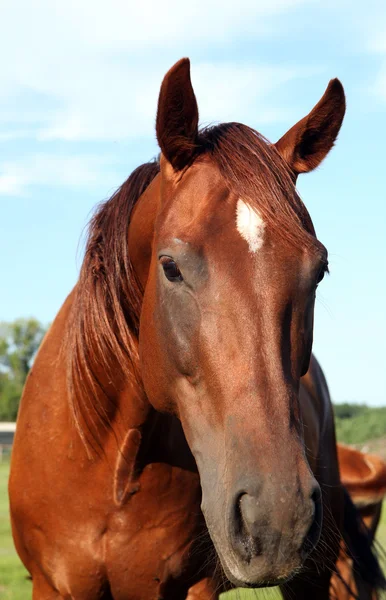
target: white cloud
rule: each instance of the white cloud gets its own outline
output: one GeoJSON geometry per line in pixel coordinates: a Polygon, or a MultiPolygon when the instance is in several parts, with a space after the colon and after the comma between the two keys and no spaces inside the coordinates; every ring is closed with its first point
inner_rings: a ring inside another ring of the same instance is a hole
{"type": "Polygon", "coordinates": [[[23,52],[24,40],[31,42],[30,50],[32,54],[39,48],[45,55],[46,62],[54,56],[67,56],[62,45],[64,40],[66,50],[83,48],[83,50],[139,50],[139,54],[146,48],[153,52],[156,47],[174,46],[181,40],[184,44],[193,40],[205,43],[248,35],[270,32],[274,29],[271,18],[288,12],[302,5],[309,4],[311,0],[239,0],[236,6],[234,0],[196,0],[190,3],[183,3],[179,0],[137,2],[121,0],[83,0],[79,2],[75,0],[36,0],[32,3],[28,0],[3,0],[1,18],[3,33],[23,52]],[[55,42],[54,46],[47,45],[50,41],[55,42]]]}
{"type": "Polygon", "coordinates": [[[369,3],[363,4],[360,10],[355,12],[351,19],[351,29],[353,32],[352,38],[356,41],[356,50],[362,53],[374,55],[375,59],[374,64],[379,63],[378,71],[371,85],[366,81],[365,88],[365,93],[373,96],[382,101],[386,101],[386,3],[382,0],[369,0],[369,3]]]}
{"type": "Polygon", "coordinates": [[[368,45],[370,51],[381,54],[386,54],[386,23],[385,21],[385,25],[383,28],[383,32],[379,34],[378,33],[372,35],[368,45]]]}
{"type": "MultiPolygon", "coordinates": [[[[379,54],[380,60],[380,65],[379,67],[373,83],[370,87],[369,90],[372,95],[379,100],[386,103],[386,40],[379,37],[374,43],[371,48],[375,53],[379,54]]],[[[385,32],[386,30],[386,23],[385,25],[385,32]]]]}
{"type": "MultiPolygon", "coordinates": [[[[186,54],[194,54],[199,49],[226,42],[228,46],[238,40],[266,35],[275,36],[280,30],[279,17],[314,0],[239,0],[236,8],[234,0],[198,0],[184,5],[178,0],[139,2],[120,0],[105,1],[43,0],[5,0],[0,8],[0,52],[4,58],[0,73],[0,120],[34,125],[35,136],[41,140],[111,140],[153,135],[157,96],[162,76],[175,60],[186,54]]],[[[281,110],[265,100],[269,91],[295,77],[301,76],[300,70],[272,66],[240,65],[219,60],[215,65],[203,64],[198,55],[193,65],[202,116],[205,121],[222,120],[243,115],[245,120],[259,111],[264,121],[280,118],[281,110]]]]}
{"type": "Polygon", "coordinates": [[[365,6],[365,13],[360,21],[357,25],[364,33],[366,41],[365,47],[371,52],[381,54],[386,54],[386,6],[383,0],[375,0],[375,3],[371,9],[367,6],[365,6]]]}
{"type": "Polygon", "coordinates": [[[313,75],[321,70],[317,68],[312,69],[301,67],[287,67],[249,64],[245,62],[241,65],[234,63],[203,63],[196,65],[192,64],[192,78],[197,97],[200,111],[201,122],[211,123],[214,119],[218,121],[244,121],[251,125],[258,123],[260,124],[275,121],[287,121],[290,112],[280,104],[272,105],[272,95],[282,85],[292,80],[313,75]]]}
{"type": "Polygon", "coordinates": [[[28,156],[17,161],[6,161],[0,165],[0,195],[11,196],[27,195],[31,190],[33,186],[42,185],[56,185],[63,188],[100,188],[107,190],[120,184],[121,177],[114,168],[112,160],[107,156],[82,155],[74,156],[55,156],[42,153],[28,156]]]}
{"type": "Polygon", "coordinates": [[[0,132],[0,142],[5,142],[19,139],[23,139],[33,137],[35,134],[34,130],[32,129],[27,130],[23,129],[14,129],[16,130],[11,130],[0,132]]]}
{"type": "MultiPolygon", "coordinates": [[[[154,125],[157,99],[162,76],[160,72],[149,73],[146,79],[138,79],[138,72],[129,68],[117,67],[106,70],[102,87],[99,73],[88,71],[88,89],[72,90],[67,99],[66,107],[59,111],[39,133],[39,139],[46,140],[58,139],[73,140],[91,139],[98,140],[112,140],[154,136],[154,125]],[[137,80],[137,89],[133,94],[133,83],[137,80]]],[[[288,112],[279,106],[273,108],[267,100],[270,93],[289,80],[311,74],[309,70],[298,68],[288,69],[273,66],[239,65],[231,63],[210,64],[206,63],[192,63],[192,77],[199,104],[201,122],[209,123],[215,121],[238,120],[262,122],[287,119],[288,112]]]]}
{"type": "Polygon", "coordinates": [[[17,196],[22,195],[23,183],[20,177],[11,173],[0,174],[0,195],[13,196],[17,196]]]}

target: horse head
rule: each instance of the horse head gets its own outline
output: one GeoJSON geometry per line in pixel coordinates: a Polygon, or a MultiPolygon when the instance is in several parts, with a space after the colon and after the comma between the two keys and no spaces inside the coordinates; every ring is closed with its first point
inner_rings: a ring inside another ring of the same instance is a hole
{"type": "Polygon", "coordinates": [[[276,585],[294,575],[318,541],[322,519],[321,492],[306,459],[298,394],[300,377],[307,371],[312,347],[315,292],[327,269],[327,251],[317,238],[310,217],[295,188],[297,174],[313,170],[331,149],[341,126],[345,110],[344,92],[339,80],[332,80],[318,105],[273,145],[252,129],[237,123],[228,123],[202,130],[198,130],[198,108],[190,78],[190,62],[184,58],[167,73],[160,91],[156,129],[161,152],[160,171],[135,208],[130,224],[129,245],[133,267],[144,289],[139,332],[140,371],[147,397],[156,410],[178,416],[198,467],[202,491],[202,508],[208,528],[226,575],[238,586],[276,585]]]}

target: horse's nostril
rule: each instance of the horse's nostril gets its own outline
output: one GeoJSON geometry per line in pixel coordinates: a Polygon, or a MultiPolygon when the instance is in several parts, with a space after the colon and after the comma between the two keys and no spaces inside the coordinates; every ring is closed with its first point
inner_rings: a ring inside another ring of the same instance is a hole
{"type": "Polygon", "coordinates": [[[236,499],[234,507],[234,522],[233,541],[234,545],[248,563],[252,557],[261,555],[261,545],[257,535],[257,531],[259,522],[258,505],[258,499],[246,493],[240,493],[236,499]]]}
{"type": "Polygon", "coordinates": [[[249,530],[255,526],[258,516],[258,502],[257,498],[248,494],[243,494],[239,500],[239,504],[241,516],[244,523],[247,529],[249,530]]]}
{"type": "Polygon", "coordinates": [[[312,505],[312,511],[311,524],[303,543],[301,552],[303,560],[306,558],[315,547],[319,540],[321,530],[323,513],[320,486],[315,486],[310,498],[312,505]]]}
{"type": "Polygon", "coordinates": [[[319,485],[317,484],[316,484],[313,490],[311,495],[311,499],[314,503],[316,505],[320,503],[321,501],[321,490],[319,485]]]}

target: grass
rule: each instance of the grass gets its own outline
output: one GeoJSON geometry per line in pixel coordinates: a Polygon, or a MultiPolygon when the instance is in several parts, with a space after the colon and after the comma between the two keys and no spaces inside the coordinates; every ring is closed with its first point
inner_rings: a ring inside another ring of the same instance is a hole
{"type": "Polygon", "coordinates": [[[379,525],[377,533],[377,539],[385,551],[385,553],[383,557],[383,562],[382,566],[383,566],[385,573],[386,571],[386,504],[384,501],[380,524],[379,525]]]}
{"type": "Polygon", "coordinates": [[[9,470],[9,463],[6,461],[0,463],[0,600],[27,600],[31,598],[31,583],[27,578],[27,573],[20,561],[13,544],[9,519],[8,500],[7,486],[9,470]]]}
{"type": "MultiPolygon", "coordinates": [[[[12,538],[9,519],[7,485],[9,470],[9,464],[7,461],[0,463],[0,600],[29,600],[31,597],[31,583],[27,578],[27,573],[22,565],[14,548],[12,538]]],[[[282,598],[276,588],[258,591],[254,590],[249,591],[239,590],[223,595],[223,600],[272,600],[282,598]]],[[[386,550],[386,508],[384,509],[379,530],[378,539],[386,550]]],[[[386,562],[384,566],[386,571],[386,562]]]]}
{"type": "MultiPolygon", "coordinates": [[[[386,429],[386,407],[382,407],[376,408],[372,407],[351,405],[351,410],[356,409],[351,417],[339,417],[337,414],[335,419],[337,440],[349,444],[363,444],[370,440],[374,440],[384,436],[386,429]]],[[[339,414],[339,409],[336,405],[334,411],[339,414]]],[[[349,407],[350,405],[344,405],[349,407]]]]}

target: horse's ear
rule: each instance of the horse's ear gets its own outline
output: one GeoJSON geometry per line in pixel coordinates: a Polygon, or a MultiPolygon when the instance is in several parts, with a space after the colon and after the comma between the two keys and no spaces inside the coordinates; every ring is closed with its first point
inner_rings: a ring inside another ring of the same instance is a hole
{"type": "Polygon", "coordinates": [[[310,171],[317,167],[325,157],[333,146],[341,126],[345,112],[345,96],[343,87],[339,79],[332,79],[329,83],[324,95],[310,113],[290,129],[274,146],[296,174],[310,171]]]}
{"type": "Polygon", "coordinates": [[[165,76],[162,83],[159,97],[156,124],[156,132],[159,145],[164,156],[172,165],[175,170],[182,170],[192,159],[197,147],[196,143],[198,132],[198,108],[190,77],[190,62],[188,58],[183,58],[174,65],[165,76]]]}

